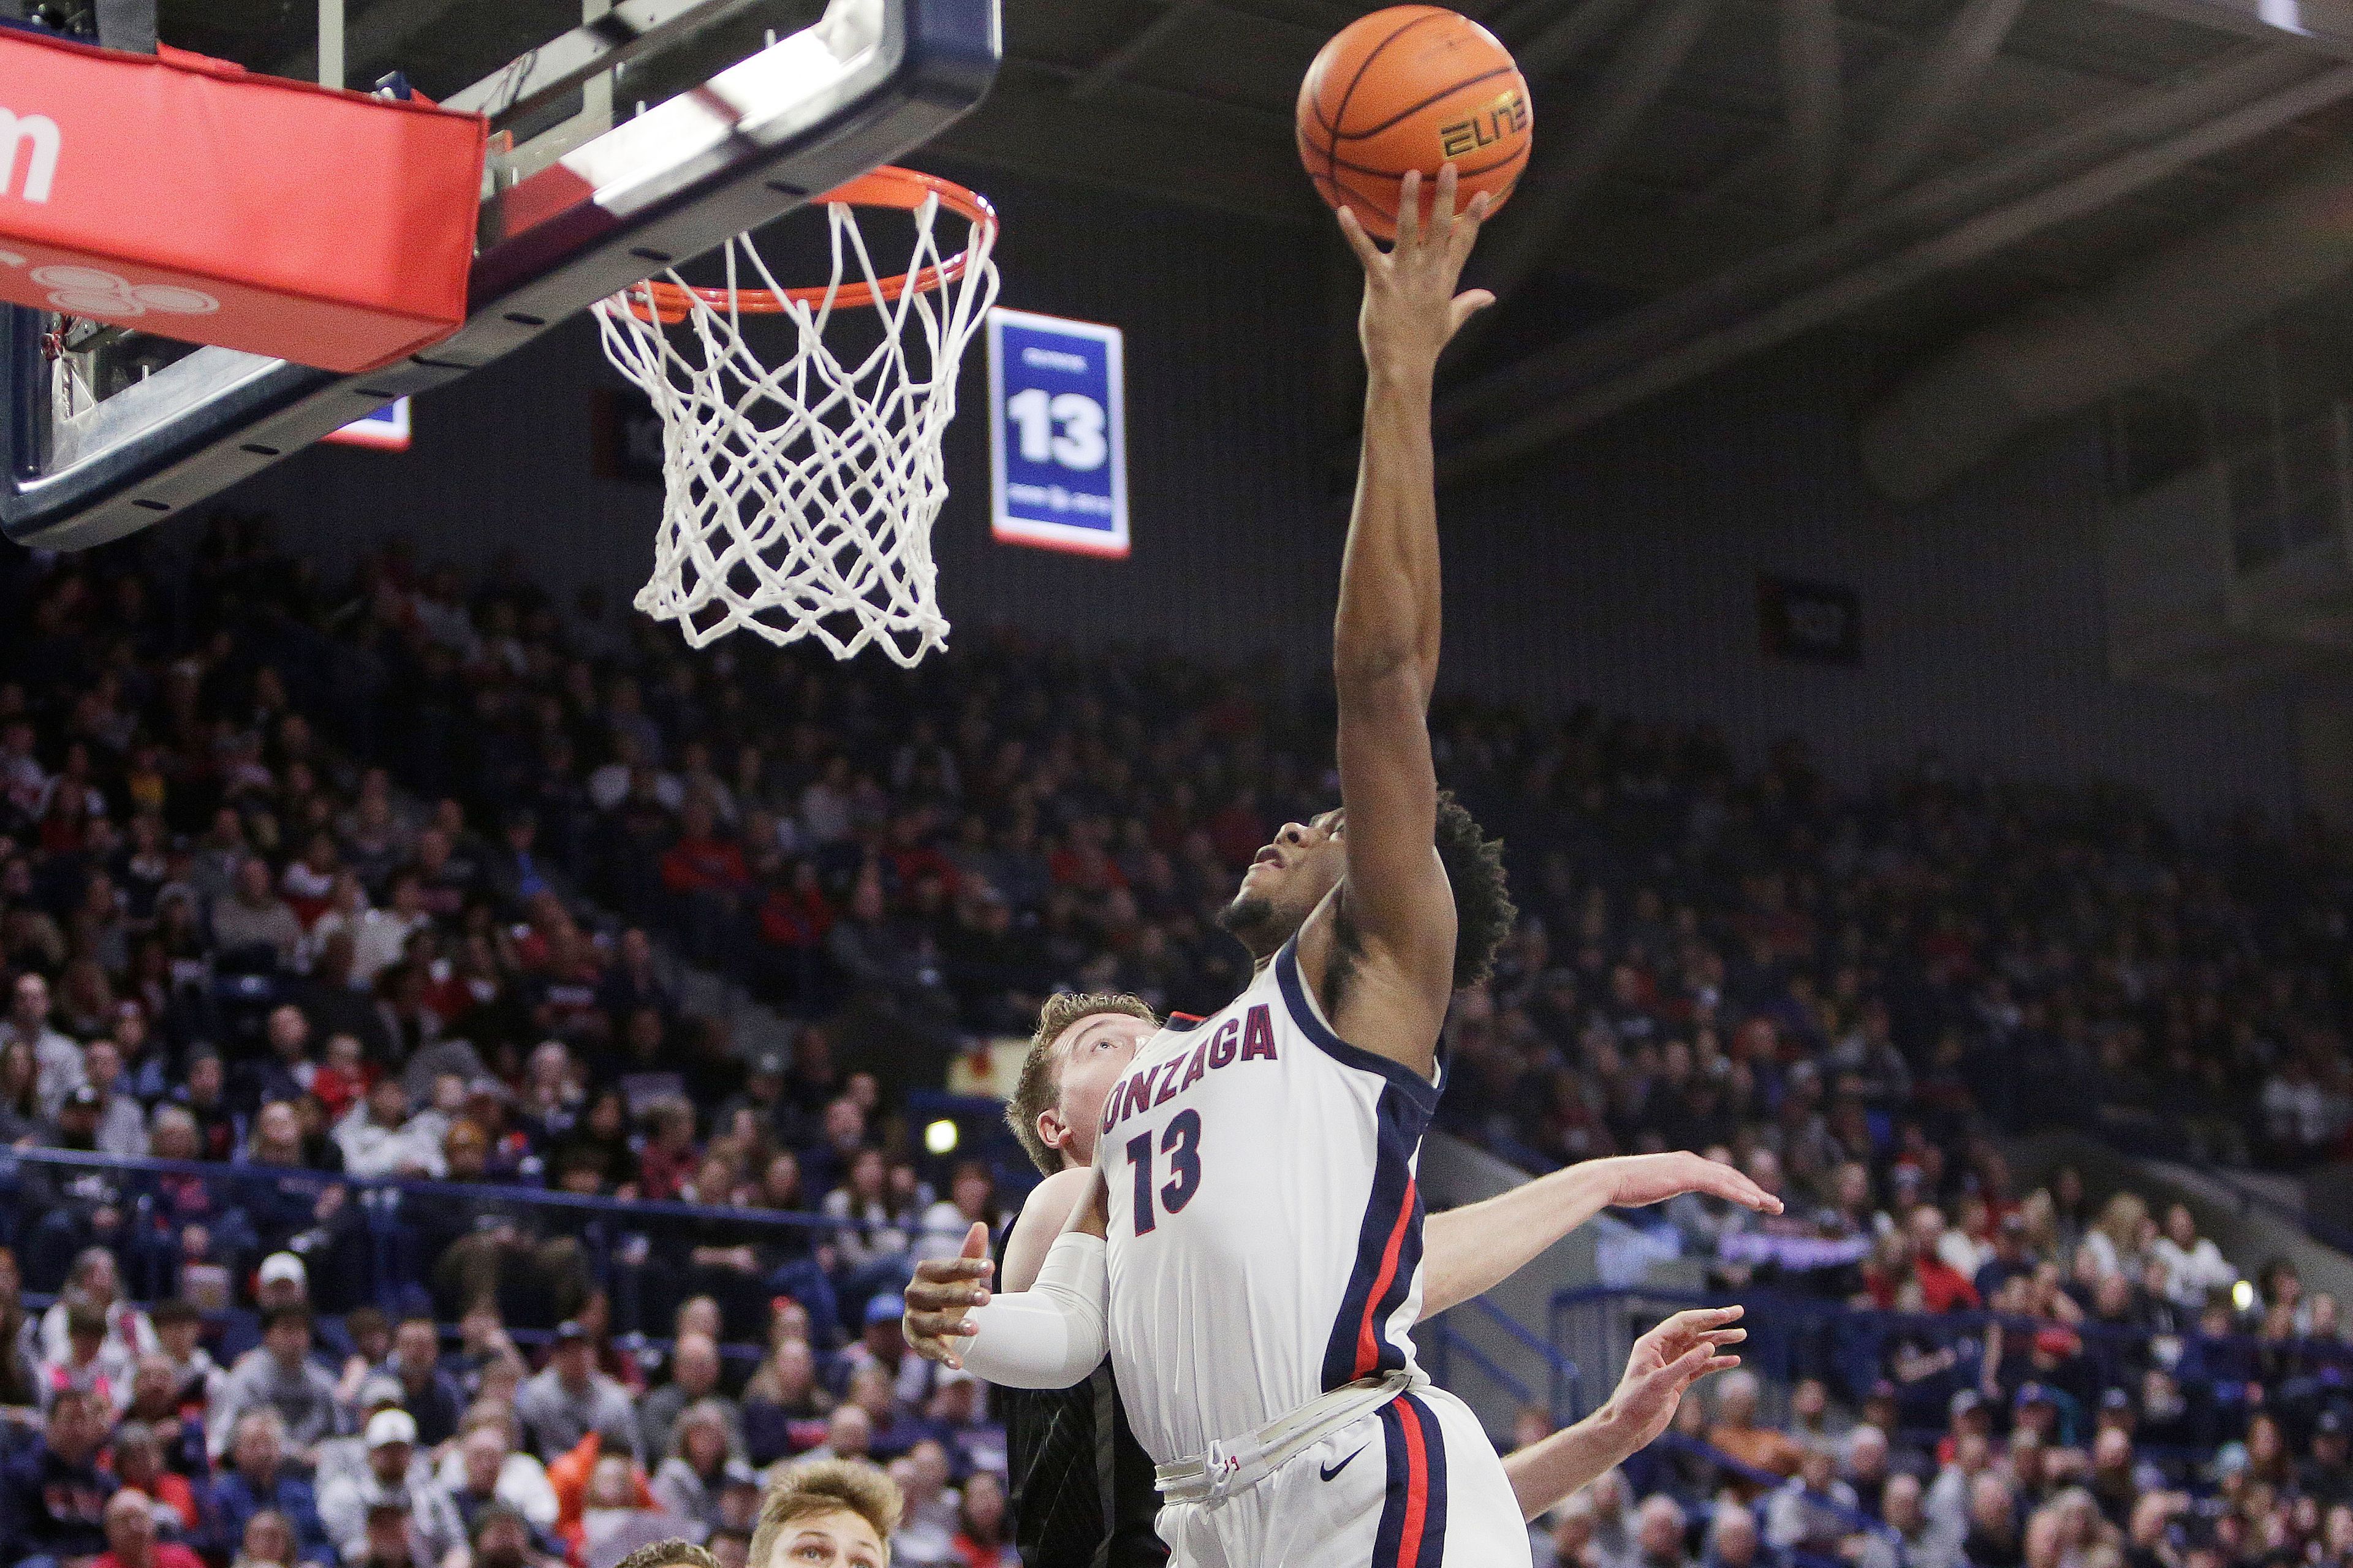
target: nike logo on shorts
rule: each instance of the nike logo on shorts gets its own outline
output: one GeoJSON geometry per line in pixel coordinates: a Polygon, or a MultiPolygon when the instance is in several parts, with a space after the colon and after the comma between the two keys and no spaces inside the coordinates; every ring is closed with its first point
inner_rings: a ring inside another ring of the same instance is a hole
{"type": "Polygon", "coordinates": [[[1365,1450],[1361,1447],[1335,1465],[1319,1467],[1320,1479],[1326,1482],[1330,1481],[1358,1456],[1365,1450]]]}

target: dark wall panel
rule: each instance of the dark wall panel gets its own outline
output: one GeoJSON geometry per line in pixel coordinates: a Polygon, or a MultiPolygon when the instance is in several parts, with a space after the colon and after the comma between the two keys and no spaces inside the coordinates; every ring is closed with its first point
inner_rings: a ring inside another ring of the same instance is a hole
{"type": "Polygon", "coordinates": [[[1831,772],[1852,780],[1933,749],[1955,767],[2042,780],[2103,775],[2139,784],[2179,814],[2197,817],[2248,799],[2276,812],[2294,807],[2295,766],[2290,704],[2280,693],[2211,701],[2116,682],[2106,674],[2097,532],[2102,506],[2098,442],[2084,426],[2048,433],[1936,502],[1899,510],[1867,487],[1854,462],[1841,362],[1824,344],[1627,416],[1561,449],[1545,472],[1446,499],[1450,675],[1551,707],[1579,700],[1661,719],[1715,722],[1750,757],[1782,734],[1802,734],[1831,772]],[[1760,573],[1843,585],[1861,595],[1863,659],[1856,668],[1768,659],[1761,647],[1757,600],[1760,573]]]}

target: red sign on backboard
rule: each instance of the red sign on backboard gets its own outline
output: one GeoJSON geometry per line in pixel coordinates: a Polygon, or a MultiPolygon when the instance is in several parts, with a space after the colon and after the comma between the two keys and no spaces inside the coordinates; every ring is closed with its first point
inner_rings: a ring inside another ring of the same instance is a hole
{"type": "Polygon", "coordinates": [[[110,51],[11,28],[0,32],[0,299],[40,309],[347,373],[373,369],[441,339],[463,322],[487,133],[481,118],[248,74],[235,66],[167,48],[156,57],[110,51]]]}

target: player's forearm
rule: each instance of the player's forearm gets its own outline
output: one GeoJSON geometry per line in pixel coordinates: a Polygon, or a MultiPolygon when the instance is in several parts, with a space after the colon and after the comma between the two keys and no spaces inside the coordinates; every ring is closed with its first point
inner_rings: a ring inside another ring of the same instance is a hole
{"type": "Polygon", "coordinates": [[[1532,1520],[1555,1506],[1630,1456],[1625,1436],[1606,1405],[1603,1409],[1567,1428],[1506,1456],[1503,1463],[1525,1518],[1532,1520]]]}
{"type": "Polygon", "coordinates": [[[985,1380],[1006,1386],[1039,1389],[1066,1388],[1086,1378],[1108,1353],[1108,1289],[1104,1242],[1076,1229],[1065,1232],[1053,1245],[1034,1285],[1029,1290],[997,1296],[970,1313],[975,1331],[960,1352],[965,1365],[985,1380]]]}
{"type": "Polygon", "coordinates": [[[1490,1290],[1601,1210],[1609,1200],[1606,1184],[1589,1163],[1554,1172],[1491,1199],[1430,1216],[1424,1227],[1424,1313],[1431,1316],[1490,1290]]]}
{"type": "Polygon", "coordinates": [[[1431,427],[1433,366],[1385,364],[1372,363],[1356,496],[1344,560],[1335,634],[1335,672],[1341,700],[1402,676],[1412,680],[1424,704],[1435,675],[1440,640],[1440,576],[1431,427]]]}

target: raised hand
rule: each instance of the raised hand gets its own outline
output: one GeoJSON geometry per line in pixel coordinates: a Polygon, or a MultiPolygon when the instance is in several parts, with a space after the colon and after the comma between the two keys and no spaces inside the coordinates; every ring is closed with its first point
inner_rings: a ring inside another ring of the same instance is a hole
{"type": "Polygon", "coordinates": [[[1721,1353],[1725,1347],[1746,1340],[1746,1329],[1732,1327],[1745,1310],[1738,1306],[1684,1310],[1666,1319],[1636,1341],[1621,1380],[1599,1416],[1611,1429],[1614,1449],[1628,1456],[1652,1442],[1672,1423],[1683,1394],[1701,1376],[1738,1366],[1738,1355],[1721,1353]]]}
{"type": "Polygon", "coordinates": [[[1609,1158],[1596,1163],[1608,1167],[1609,1205],[1634,1208],[1656,1204],[1689,1192],[1722,1198],[1764,1214],[1778,1215],[1783,1211],[1783,1203],[1734,1166],[1706,1159],[1688,1152],[1609,1158]]]}
{"type": "Polygon", "coordinates": [[[1430,374],[1440,353],[1465,321],[1495,300],[1489,290],[1454,291],[1490,206],[1487,193],[1476,194],[1465,210],[1456,212],[1457,171],[1451,162],[1438,174],[1435,203],[1426,222],[1421,216],[1420,173],[1409,172],[1403,179],[1395,247],[1384,254],[1347,207],[1337,213],[1341,229],[1365,268],[1366,284],[1360,321],[1360,334],[1368,366],[1374,374],[1430,374]]]}
{"type": "Polygon", "coordinates": [[[976,1331],[967,1316],[970,1310],[987,1301],[995,1265],[988,1257],[988,1228],[977,1220],[969,1229],[958,1258],[929,1260],[918,1265],[905,1295],[906,1310],[902,1318],[902,1331],[909,1346],[922,1357],[958,1369],[962,1364],[954,1342],[976,1331]]]}

